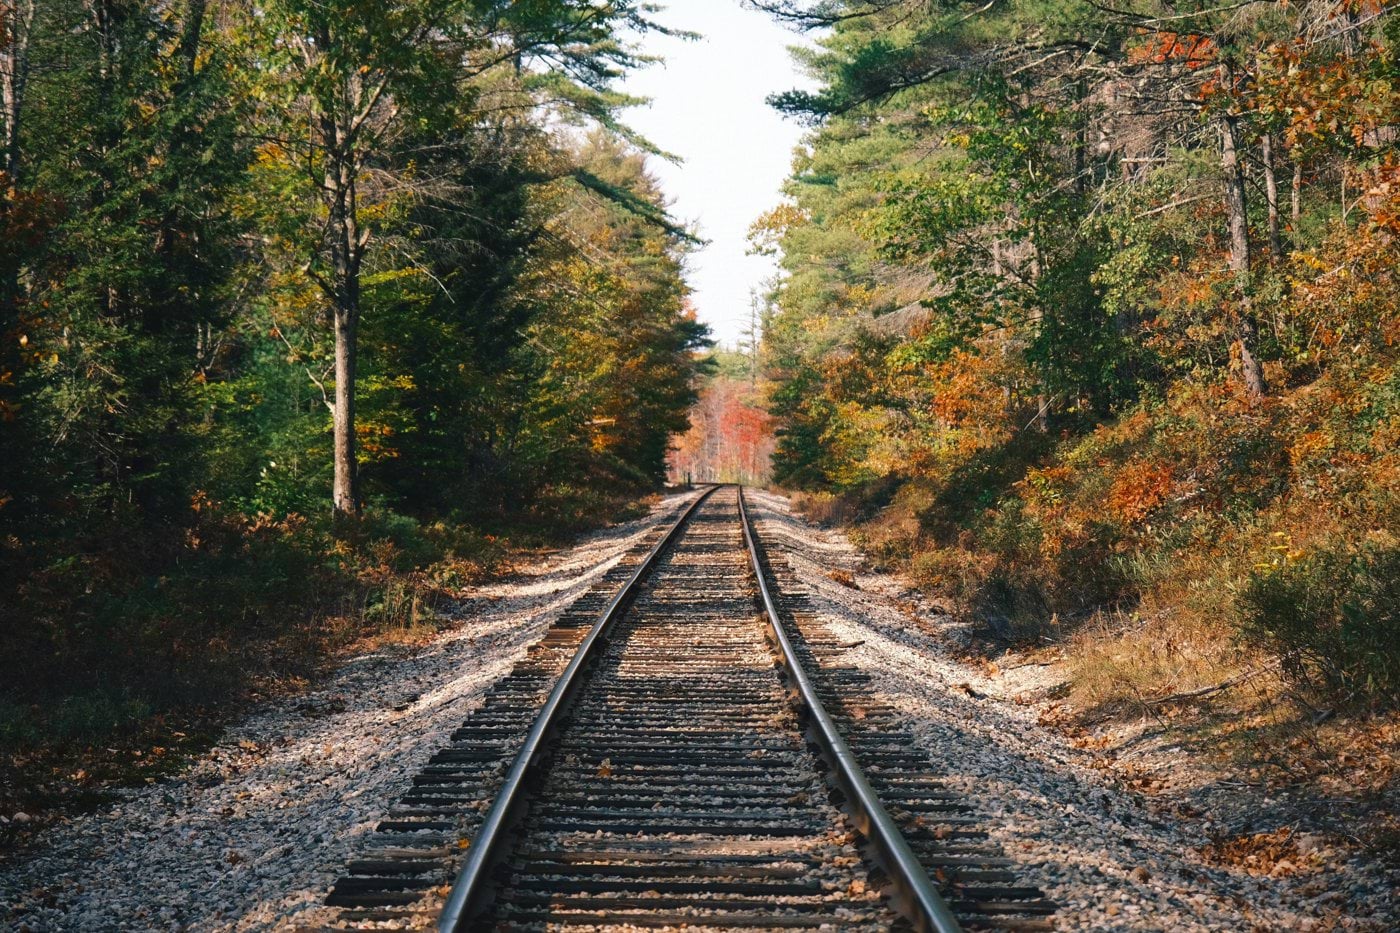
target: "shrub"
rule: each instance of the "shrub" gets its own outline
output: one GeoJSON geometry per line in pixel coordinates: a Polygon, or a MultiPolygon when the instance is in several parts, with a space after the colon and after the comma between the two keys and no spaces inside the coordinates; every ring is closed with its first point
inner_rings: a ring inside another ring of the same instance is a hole
{"type": "Polygon", "coordinates": [[[792,494],[792,501],[795,509],[812,521],[827,527],[848,525],[858,517],[860,510],[859,506],[852,498],[829,492],[797,492],[792,494]]]}
{"type": "Polygon", "coordinates": [[[1302,556],[1259,568],[1249,576],[1236,604],[1245,636],[1278,652],[1287,674],[1340,700],[1364,698],[1374,703],[1392,704],[1400,693],[1400,547],[1365,543],[1358,546],[1342,545],[1322,548],[1302,556]]]}

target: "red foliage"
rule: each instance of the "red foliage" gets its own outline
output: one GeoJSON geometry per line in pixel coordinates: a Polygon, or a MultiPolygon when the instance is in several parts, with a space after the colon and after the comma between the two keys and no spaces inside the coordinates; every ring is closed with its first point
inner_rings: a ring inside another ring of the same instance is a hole
{"type": "Polygon", "coordinates": [[[770,474],[770,461],[775,444],[772,416],[757,404],[754,391],[747,381],[718,377],[709,384],[692,410],[690,430],[678,439],[669,459],[670,474],[673,480],[683,480],[688,476],[696,480],[734,481],[757,484],[766,482],[770,474]]]}

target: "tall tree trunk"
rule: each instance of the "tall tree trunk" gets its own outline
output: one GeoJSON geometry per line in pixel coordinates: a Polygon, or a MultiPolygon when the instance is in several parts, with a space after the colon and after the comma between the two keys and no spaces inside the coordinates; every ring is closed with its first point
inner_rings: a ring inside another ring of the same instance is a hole
{"type": "Polygon", "coordinates": [[[1278,204],[1278,190],[1273,158],[1272,133],[1265,133],[1261,141],[1262,157],[1268,218],[1268,231],[1271,255],[1278,259],[1282,253],[1278,204]]]}
{"type": "MultiPolygon", "coordinates": [[[[0,6],[6,12],[0,15],[0,122],[3,126],[2,151],[0,155],[0,171],[6,177],[0,192],[0,220],[10,211],[19,190],[21,179],[21,130],[26,88],[30,70],[30,41],[36,9],[36,0],[17,0],[10,4],[0,6]]],[[[16,256],[7,256],[0,270],[0,334],[6,329],[5,322],[16,313],[20,296],[20,262],[16,256]]]]}
{"type": "Polygon", "coordinates": [[[207,8],[207,0],[189,0],[178,53],[182,74],[181,81],[182,87],[188,87],[193,81],[197,74],[198,53],[202,32],[202,26],[207,8]]]}
{"type": "Polygon", "coordinates": [[[1221,153],[1230,241],[1230,266],[1236,282],[1239,321],[1236,330],[1236,344],[1239,350],[1241,375],[1250,398],[1258,399],[1267,395],[1267,386],[1257,354],[1258,327],[1251,304],[1249,278],[1251,261],[1248,228],[1245,178],[1237,153],[1238,131],[1238,116],[1225,112],[1220,119],[1221,153]]]}
{"type": "MultiPolygon", "coordinates": [[[[117,71],[119,50],[118,33],[123,10],[115,0],[88,0],[87,9],[96,43],[97,127],[92,146],[98,158],[96,172],[98,182],[93,188],[91,210],[101,210],[112,198],[118,186],[118,179],[113,176],[113,167],[106,158],[119,145],[122,129],[116,104],[119,78],[117,71]]],[[[105,317],[115,317],[122,309],[122,298],[114,284],[109,284],[99,294],[100,312],[105,317]]]]}
{"type": "Polygon", "coordinates": [[[1291,188],[1291,223],[1294,242],[1297,242],[1298,229],[1301,213],[1301,196],[1303,169],[1301,161],[1294,160],[1291,188]]]}
{"type": "MultiPolygon", "coordinates": [[[[1037,379],[1038,389],[1035,397],[1036,413],[1033,420],[1036,428],[1040,433],[1049,433],[1048,417],[1051,402],[1044,390],[1044,379],[1037,379]]],[[[1040,243],[1043,241],[1037,226],[1032,233],[1032,252],[1029,270],[1031,282],[1038,283],[1043,273],[1043,264],[1040,243]]],[[[1038,337],[1043,326],[1044,310],[1037,299],[1030,313],[1033,333],[1038,337]]]]}
{"type": "Polygon", "coordinates": [[[322,116],[322,136],[326,146],[324,190],[328,203],[329,254],[332,278],[328,291],[333,305],[335,381],[333,416],[333,508],[337,517],[356,517],[359,513],[355,411],[358,324],[360,313],[360,261],[364,244],[357,225],[356,166],[348,135],[333,116],[322,116]]]}
{"type": "Polygon", "coordinates": [[[355,391],[358,313],[338,306],[334,311],[335,349],[335,384],[333,418],[334,469],[333,490],[333,508],[337,517],[353,517],[358,515],[355,413],[355,391]]]}
{"type": "MultiPolygon", "coordinates": [[[[992,275],[1000,282],[1005,273],[1002,254],[1001,240],[993,235],[991,242],[992,275]]],[[[1009,379],[1002,387],[1002,402],[1003,414],[1009,418],[1014,416],[1015,401],[1012,383],[1009,379]]],[[[1010,354],[1011,337],[1008,331],[1002,328],[998,340],[999,355],[1005,360],[1010,354]]]]}
{"type": "MultiPolygon", "coordinates": [[[[188,97],[197,92],[199,75],[198,58],[208,0],[189,0],[175,57],[179,69],[171,87],[172,107],[179,121],[173,128],[168,141],[168,158],[171,164],[179,164],[185,161],[186,153],[200,144],[198,118],[193,115],[188,97]]],[[[177,208],[179,187],[186,181],[175,173],[169,173],[163,186],[167,201],[156,232],[155,252],[169,268],[175,267],[182,261],[177,252],[182,235],[198,242],[199,230],[187,223],[183,225],[177,208]]],[[[197,329],[202,326],[198,320],[189,320],[175,309],[184,310],[185,302],[169,300],[176,294],[168,291],[166,300],[159,302],[167,316],[172,310],[179,316],[173,321],[168,316],[164,323],[185,327],[192,324],[197,329]]]]}
{"type": "Polygon", "coordinates": [[[1076,123],[1074,149],[1075,193],[1081,197],[1088,191],[1087,165],[1088,131],[1088,117],[1084,109],[1087,93],[1085,80],[1081,77],[1075,88],[1076,123]]]}
{"type": "Polygon", "coordinates": [[[20,179],[20,133],[25,94],[30,68],[30,40],[36,9],[36,0],[15,0],[0,17],[0,108],[0,121],[3,125],[3,151],[0,155],[0,171],[5,172],[10,190],[18,187],[20,179]]]}

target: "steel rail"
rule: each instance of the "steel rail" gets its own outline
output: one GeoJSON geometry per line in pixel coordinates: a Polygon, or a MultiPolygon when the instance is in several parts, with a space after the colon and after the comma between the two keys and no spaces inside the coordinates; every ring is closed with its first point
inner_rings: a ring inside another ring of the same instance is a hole
{"type": "Polygon", "coordinates": [[[738,498],[744,537],[769,623],[781,651],[782,661],[808,717],[818,746],[846,800],[856,825],[872,845],[896,892],[896,899],[923,933],[960,933],[963,929],[870,785],[853,753],[822,704],[784,629],[763,568],[762,553],[745,504],[744,493],[740,486],[738,498]]]}
{"type": "Polygon", "coordinates": [[[719,486],[715,485],[699,495],[690,503],[608,604],[593,624],[544,703],[471,845],[470,852],[452,887],[439,919],[438,930],[442,933],[461,933],[483,905],[482,897],[488,886],[488,878],[504,839],[526,798],[525,784],[538,768],[545,745],[566,712],[583,679],[583,669],[597,654],[615,620],[632,600],[640,583],[651,570],[664,550],[674,541],[682,527],[694,512],[719,486]]]}

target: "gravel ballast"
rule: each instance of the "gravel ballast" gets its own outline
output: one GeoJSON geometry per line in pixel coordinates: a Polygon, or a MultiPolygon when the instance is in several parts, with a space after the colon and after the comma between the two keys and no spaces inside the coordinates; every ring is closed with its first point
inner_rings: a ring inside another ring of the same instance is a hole
{"type": "Polygon", "coordinates": [[[569,603],[583,594],[688,495],[662,499],[649,517],[595,533],[571,549],[546,556],[505,579],[474,588],[449,609],[457,623],[424,647],[382,649],[354,657],[308,694],[268,703],[228,730],[222,741],[170,781],[120,792],[112,805],[50,826],[36,846],[0,870],[0,928],[39,931],[174,930],[265,930],[293,928],[312,915],[354,851],[420,767],[569,603]]]}
{"type": "MultiPolygon", "coordinates": [[[[646,518],[593,535],[572,549],[541,558],[508,579],[474,588],[451,609],[458,623],[423,647],[385,649],[356,656],[308,694],[267,703],[229,730],[221,742],[171,780],[121,793],[97,812],[69,817],[48,828],[37,844],[0,869],[0,930],[286,930],[314,920],[326,892],[412,776],[570,602],[579,597],[685,497],[672,495],[646,518]]],[[[810,608],[849,647],[843,660],[871,675],[874,689],[905,714],[904,727],[956,786],[975,798],[990,835],[1016,863],[1017,883],[1038,886],[1061,908],[1054,921],[1061,929],[1198,931],[1398,929],[1394,880],[1380,866],[1325,840],[1305,840],[1307,861],[1271,875],[1211,862],[1203,855],[1214,813],[1184,821],[1093,767],[1093,753],[1039,722],[1045,704],[1014,701],[1027,682],[992,676],[953,655],[956,627],[893,577],[871,571],[842,533],[816,528],[794,515],[782,496],[749,491],[749,501],[771,559],[786,561],[809,592],[810,608]]]]}
{"type": "Polygon", "coordinates": [[[1209,863],[1200,853],[1209,841],[1210,814],[1183,822],[1141,795],[1117,786],[1091,764],[1092,752],[1074,747],[1065,737],[1037,722],[1043,704],[1016,704],[1008,685],[955,658],[947,646],[957,637],[955,623],[928,608],[914,592],[889,575],[871,572],[842,533],[813,527],[791,511],[786,498],[751,491],[750,506],[771,555],[786,562],[810,592],[810,607],[831,633],[853,645],[842,660],[870,675],[887,700],[907,714],[906,727],[957,787],[976,800],[991,835],[1017,863],[1017,882],[1038,886],[1061,907],[1054,922],[1065,930],[1247,931],[1258,930],[1393,930],[1400,927],[1395,901],[1395,879],[1372,861],[1318,840],[1306,860],[1272,876],[1209,863]]]}

